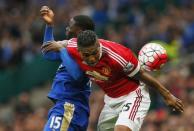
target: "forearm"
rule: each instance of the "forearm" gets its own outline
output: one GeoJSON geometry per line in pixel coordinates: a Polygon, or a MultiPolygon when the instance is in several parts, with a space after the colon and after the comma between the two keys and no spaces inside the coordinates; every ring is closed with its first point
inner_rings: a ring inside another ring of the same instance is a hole
{"type": "MultiPolygon", "coordinates": [[[[54,41],[53,31],[53,27],[51,26],[46,25],[44,35],[43,45],[47,44],[47,42],[52,41],[54,41]]],[[[60,60],[59,53],[55,52],[42,52],[42,54],[45,59],[52,60],[60,60]]]]}
{"type": "Polygon", "coordinates": [[[79,66],[76,62],[76,61],[71,58],[71,56],[70,56],[65,48],[62,48],[60,51],[60,56],[63,64],[66,68],[67,70],[74,79],[75,80],[80,81],[84,80],[85,76],[83,71],[81,70],[79,66]]]}
{"type": "Polygon", "coordinates": [[[165,98],[171,94],[168,89],[165,88],[159,81],[149,74],[145,72],[141,72],[140,78],[143,82],[149,86],[154,88],[165,98]]]}
{"type": "Polygon", "coordinates": [[[53,27],[48,25],[46,25],[44,34],[43,45],[47,43],[49,41],[54,41],[53,31],[53,27]]]}

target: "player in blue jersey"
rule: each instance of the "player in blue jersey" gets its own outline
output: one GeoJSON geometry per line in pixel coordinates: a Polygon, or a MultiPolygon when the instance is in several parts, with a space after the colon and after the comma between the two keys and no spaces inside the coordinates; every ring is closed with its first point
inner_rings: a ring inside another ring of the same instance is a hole
{"type": "MultiPolygon", "coordinates": [[[[48,95],[48,96],[55,104],[50,110],[48,116],[48,120],[45,126],[44,131],[86,131],[88,125],[89,113],[89,102],[90,88],[88,84],[89,78],[85,77],[83,72],[80,70],[78,65],[71,58],[67,53],[66,49],[62,49],[59,53],[50,52],[46,53],[43,53],[44,58],[51,60],[58,60],[62,62],[58,69],[55,77],[53,81],[52,87],[48,95]],[[62,58],[64,62],[63,64],[62,58]]],[[[78,33],[83,30],[94,30],[94,24],[92,20],[88,17],[83,15],[79,15],[72,18],[69,23],[69,27],[66,28],[66,34],[68,39],[73,37],[77,37],[78,33]]],[[[54,41],[53,32],[53,27],[52,29],[53,23],[54,15],[53,11],[46,6],[43,6],[40,11],[41,15],[43,19],[47,25],[46,26],[43,45],[50,41],[54,41]]],[[[64,42],[65,44],[65,39],[64,42]]]]}

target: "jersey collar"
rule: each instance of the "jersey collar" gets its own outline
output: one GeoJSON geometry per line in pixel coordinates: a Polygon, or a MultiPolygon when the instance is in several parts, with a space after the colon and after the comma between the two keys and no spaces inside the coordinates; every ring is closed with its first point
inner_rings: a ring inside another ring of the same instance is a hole
{"type": "Polygon", "coordinates": [[[100,48],[99,53],[100,51],[99,60],[100,60],[102,56],[102,44],[100,42],[100,48]]]}

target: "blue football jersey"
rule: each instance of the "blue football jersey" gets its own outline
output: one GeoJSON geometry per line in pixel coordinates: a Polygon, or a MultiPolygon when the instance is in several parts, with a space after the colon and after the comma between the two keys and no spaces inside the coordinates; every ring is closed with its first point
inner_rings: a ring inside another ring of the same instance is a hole
{"type": "Polygon", "coordinates": [[[87,130],[89,114],[82,108],[81,108],[78,106],[69,102],[57,102],[49,112],[48,117],[49,115],[47,123],[45,124],[44,131],[85,131],[87,130]]]}
{"type": "MultiPolygon", "coordinates": [[[[87,109],[88,109],[89,105],[88,106],[88,101],[90,93],[89,80],[84,74],[81,70],[78,65],[69,55],[66,50],[67,49],[61,49],[61,51],[59,52],[42,52],[44,58],[48,60],[52,60],[56,61],[57,60],[62,62],[57,71],[55,77],[53,81],[52,87],[48,95],[49,98],[55,101],[57,100],[62,101],[70,101],[76,104],[81,104],[79,105],[87,109]]],[[[46,26],[44,36],[43,45],[47,44],[50,41],[54,41],[53,30],[52,26],[46,26]]]]}
{"type": "MultiPolygon", "coordinates": [[[[89,113],[89,98],[90,92],[89,79],[86,77],[77,64],[68,54],[66,50],[67,49],[62,49],[59,53],[53,52],[42,52],[45,59],[52,60],[59,60],[62,62],[58,69],[54,78],[50,92],[48,94],[48,98],[50,98],[56,104],[50,110],[48,116],[48,120],[46,124],[45,123],[44,131],[86,131],[88,125],[89,113]]],[[[53,41],[54,39],[53,34],[52,27],[47,27],[45,30],[44,40],[43,44],[47,44],[48,41],[53,41]]]]}
{"type": "Polygon", "coordinates": [[[69,101],[81,106],[86,109],[88,110],[89,104],[88,106],[89,101],[88,103],[90,92],[89,79],[87,78],[85,78],[81,81],[74,80],[71,75],[67,72],[66,67],[61,64],[58,69],[56,73],[55,77],[53,81],[52,87],[48,95],[49,98],[53,100],[65,101],[69,101]]]}

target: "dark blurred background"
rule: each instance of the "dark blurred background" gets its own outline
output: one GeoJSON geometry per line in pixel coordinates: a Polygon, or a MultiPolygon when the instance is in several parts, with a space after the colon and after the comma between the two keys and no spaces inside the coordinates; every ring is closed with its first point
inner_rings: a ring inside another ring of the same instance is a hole
{"type": "MultiPolygon", "coordinates": [[[[47,113],[52,104],[46,97],[47,93],[50,88],[52,80],[59,63],[55,62],[48,62],[42,58],[40,48],[42,43],[45,24],[41,20],[39,13],[41,6],[46,5],[53,9],[55,13],[55,39],[60,40],[65,39],[65,29],[71,17],[78,14],[90,15],[96,24],[96,31],[99,37],[121,43],[130,48],[137,54],[143,45],[152,41],[162,44],[166,48],[169,57],[169,61],[161,71],[152,73],[156,77],[176,96],[183,100],[185,107],[185,111],[182,115],[167,108],[159,94],[154,90],[150,90],[152,101],[149,113],[144,122],[141,131],[194,131],[194,53],[194,0],[1,0],[0,3],[0,131],[42,131],[45,122],[47,118],[47,113]]],[[[102,106],[103,92],[94,86],[90,101],[92,108],[96,114],[91,114],[89,131],[95,131],[99,110],[97,107],[102,106]]]]}

